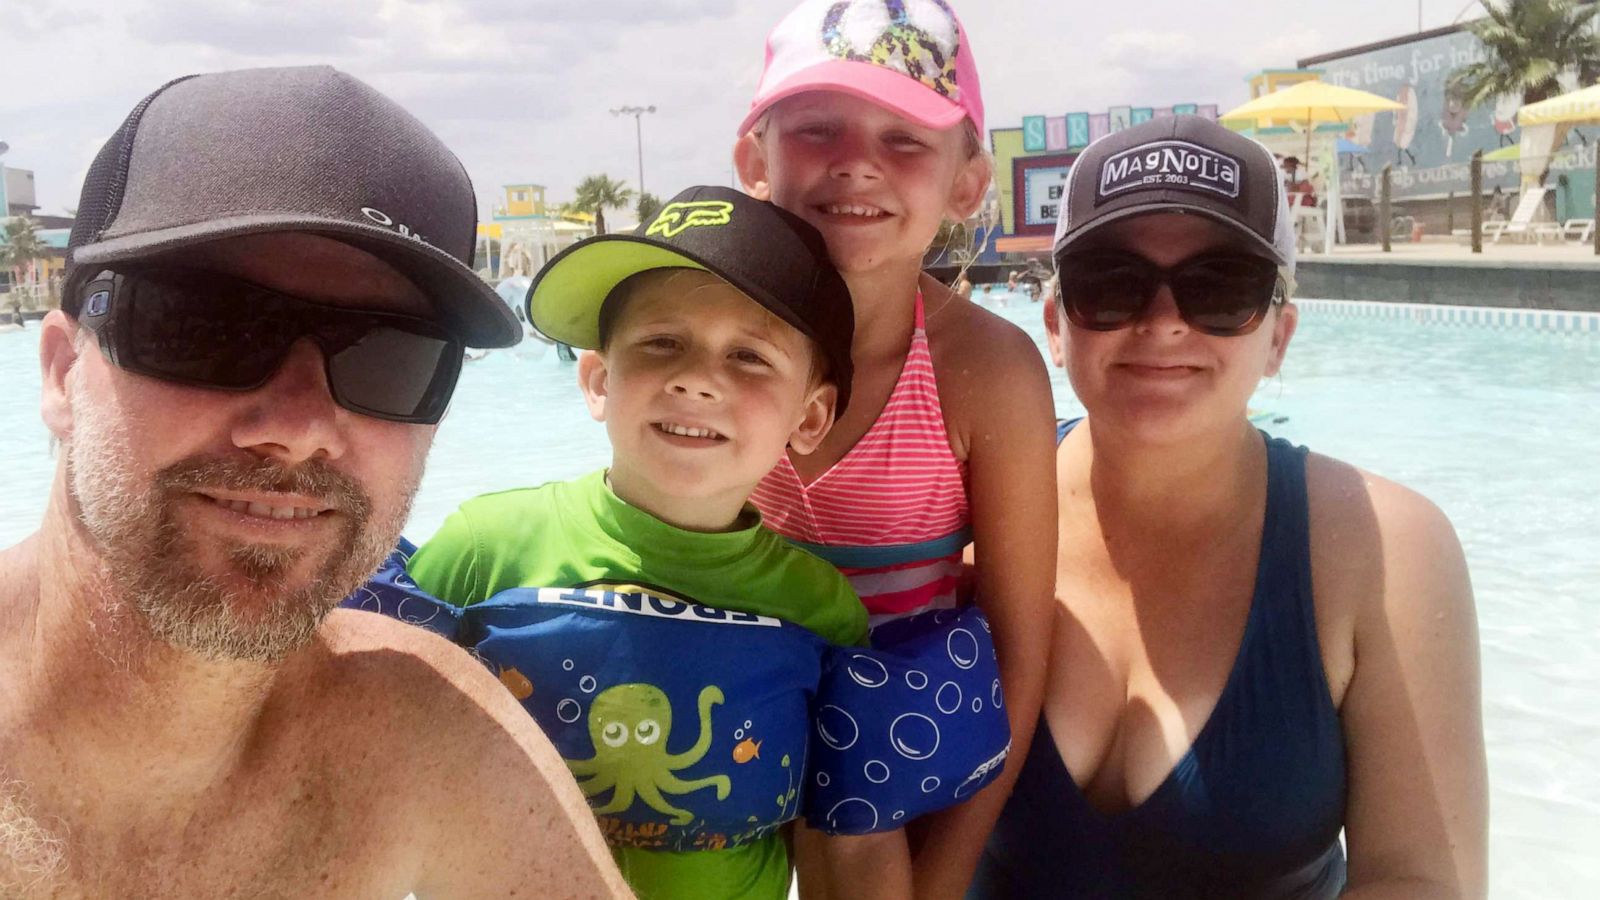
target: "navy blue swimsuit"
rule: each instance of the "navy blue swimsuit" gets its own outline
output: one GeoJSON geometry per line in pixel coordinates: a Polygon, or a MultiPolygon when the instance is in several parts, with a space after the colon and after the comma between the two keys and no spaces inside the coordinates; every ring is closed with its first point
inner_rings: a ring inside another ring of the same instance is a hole
{"type": "Polygon", "coordinates": [[[1334,898],[1345,883],[1345,858],[1339,838],[1346,805],[1346,762],[1340,721],[1323,670],[1313,610],[1304,449],[1268,436],[1268,491],[1258,572],[1243,639],[1218,704],[1190,749],[1154,793],[1139,806],[1118,814],[1103,814],[1090,806],[1064,765],[1042,715],[1018,782],[986,849],[968,899],[1069,897],[1206,898],[1334,898]]]}

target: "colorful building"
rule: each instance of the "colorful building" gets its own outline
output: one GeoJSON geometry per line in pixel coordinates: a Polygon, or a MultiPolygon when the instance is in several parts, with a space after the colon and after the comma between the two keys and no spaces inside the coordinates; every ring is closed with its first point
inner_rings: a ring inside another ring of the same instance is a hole
{"type": "Polygon", "coordinates": [[[998,225],[987,238],[979,256],[979,262],[1000,262],[1004,254],[1034,255],[1048,253],[1060,207],[1064,179],[1077,155],[1095,139],[1150,120],[1181,114],[1197,114],[1216,119],[1217,104],[1180,104],[1168,107],[1119,106],[1100,113],[1077,112],[1058,115],[1024,116],[1019,127],[990,129],[990,143],[995,162],[996,198],[990,210],[998,225]]]}
{"type": "MultiPolygon", "coordinates": [[[[25,292],[23,307],[30,309],[41,309],[59,304],[56,290],[65,268],[72,218],[64,216],[38,216],[33,171],[0,165],[0,226],[17,217],[24,217],[33,223],[40,242],[45,247],[46,255],[31,262],[25,270],[15,273],[7,269],[0,269],[0,292],[7,295],[0,302],[0,311],[10,310],[14,292],[25,292]],[[16,275],[22,276],[20,283],[13,284],[16,275]]],[[[0,247],[5,243],[4,233],[0,230],[0,247]]]]}
{"type": "Polygon", "coordinates": [[[544,186],[531,183],[503,185],[501,201],[493,206],[491,221],[478,223],[478,259],[486,276],[493,280],[520,275],[532,275],[560,250],[594,233],[594,217],[589,214],[555,210],[547,204],[544,186]]]}

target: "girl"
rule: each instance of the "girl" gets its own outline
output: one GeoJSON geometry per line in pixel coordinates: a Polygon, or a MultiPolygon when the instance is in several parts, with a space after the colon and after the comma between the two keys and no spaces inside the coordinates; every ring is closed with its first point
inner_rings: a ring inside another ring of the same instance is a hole
{"type": "MultiPolygon", "coordinates": [[[[977,598],[993,626],[1014,750],[1028,747],[1040,704],[1055,547],[1050,386],[1041,356],[1023,331],[971,303],[920,270],[942,220],[967,220],[983,201],[991,173],[981,147],[983,107],[971,49],[956,16],[942,0],[885,2],[806,0],[778,25],[768,39],[766,70],[733,150],[737,169],[748,192],[799,214],[821,231],[855,301],[853,403],[815,453],[783,459],[752,496],[769,526],[841,567],[877,621],[957,603],[963,547],[974,544],[977,598]]],[[[961,896],[1020,763],[1019,752],[998,781],[966,803],[911,828],[918,896],[961,896]]],[[[817,884],[818,876],[801,868],[807,894],[844,894],[851,886],[817,884]]],[[[800,828],[796,841],[815,839],[800,828]]]]}

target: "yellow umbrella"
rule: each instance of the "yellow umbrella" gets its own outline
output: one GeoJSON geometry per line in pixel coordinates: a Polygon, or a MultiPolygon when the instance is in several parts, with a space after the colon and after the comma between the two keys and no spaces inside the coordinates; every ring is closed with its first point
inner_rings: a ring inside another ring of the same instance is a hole
{"type": "Polygon", "coordinates": [[[1405,109],[1402,104],[1376,94],[1317,81],[1306,81],[1255,99],[1221,116],[1223,120],[1247,119],[1256,121],[1275,120],[1311,124],[1346,121],[1356,115],[1405,109]]]}
{"type": "Polygon", "coordinates": [[[1523,107],[1517,113],[1517,123],[1523,127],[1544,124],[1600,124],[1600,83],[1523,107]]]}
{"type": "MultiPolygon", "coordinates": [[[[1250,120],[1260,124],[1264,122],[1290,122],[1304,124],[1306,132],[1306,160],[1309,167],[1311,158],[1311,135],[1315,125],[1322,123],[1344,122],[1357,115],[1406,109],[1403,104],[1375,94],[1317,81],[1304,81],[1287,88],[1261,96],[1221,116],[1222,120],[1250,120]]],[[[1324,230],[1324,252],[1330,252],[1338,201],[1338,179],[1336,171],[1330,186],[1330,197],[1326,207],[1324,230]]]]}
{"type": "Polygon", "coordinates": [[[1285,121],[1305,125],[1307,133],[1307,157],[1310,158],[1310,139],[1312,126],[1322,123],[1344,122],[1357,115],[1406,109],[1404,105],[1376,94],[1317,81],[1304,81],[1287,88],[1261,96],[1221,116],[1221,120],[1285,121]]]}
{"type": "MultiPolygon", "coordinates": [[[[1503,161],[1521,162],[1522,157],[1522,149],[1520,144],[1511,144],[1492,151],[1486,152],[1482,158],[1484,162],[1503,161]]],[[[1552,158],[1562,155],[1567,148],[1560,148],[1550,155],[1552,158]]]]}

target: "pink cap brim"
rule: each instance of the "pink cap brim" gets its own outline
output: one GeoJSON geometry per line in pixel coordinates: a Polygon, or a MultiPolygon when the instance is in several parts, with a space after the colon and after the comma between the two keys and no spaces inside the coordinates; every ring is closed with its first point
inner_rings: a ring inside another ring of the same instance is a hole
{"type": "MultiPolygon", "coordinates": [[[[953,128],[969,115],[966,109],[907,76],[891,69],[870,63],[844,60],[829,60],[801,70],[758,97],[738,129],[737,136],[744,136],[768,110],[779,101],[798,94],[814,91],[836,91],[874,103],[920,125],[937,130],[953,128]]],[[[973,125],[981,131],[981,122],[973,125]]]]}

